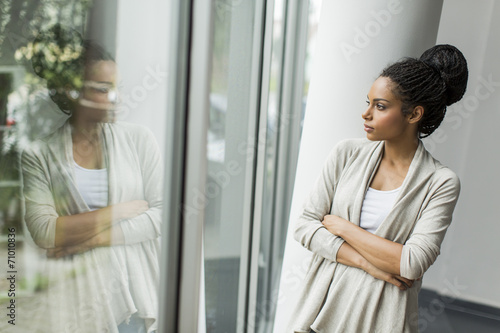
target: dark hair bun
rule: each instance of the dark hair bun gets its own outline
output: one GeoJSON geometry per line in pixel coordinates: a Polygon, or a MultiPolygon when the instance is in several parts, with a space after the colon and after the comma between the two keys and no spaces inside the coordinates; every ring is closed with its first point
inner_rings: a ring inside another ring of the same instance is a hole
{"type": "Polygon", "coordinates": [[[468,78],[468,71],[467,62],[462,52],[452,45],[443,44],[441,45],[437,45],[429,49],[422,54],[419,60],[430,66],[439,72],[439,74],[446,84],[445,102],[448,106],[460,100],[463,96],[465,92],[468,78]]]}

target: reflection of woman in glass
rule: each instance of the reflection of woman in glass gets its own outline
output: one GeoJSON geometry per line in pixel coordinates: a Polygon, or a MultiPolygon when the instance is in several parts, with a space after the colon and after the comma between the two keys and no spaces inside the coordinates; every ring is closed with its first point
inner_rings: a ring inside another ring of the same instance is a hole
{"type": "Polygon", "coordinates": [[[305,285],[294,314],[290,331],[301,332],[417,332],[419,324],[417,300],[423,274],[436,260],[459,194],[459,180],[455,174],[432,157],[419,139],[431,134],[442,122],[447,106],[459,101],[465,92],[468,75],[466,60],[458,49],[449,45],[438,45],[428,50],[418,59],[404,59],[385,68],[368,93],[367,108],[362,115],[367,139],[346,140],[338,144],[332,151],[296,225],[295,238],[305,247],[315,253],[305,281],[305,285]]]}
{"type": "Polygon", "coordinates": [[[39,328],[44,332],[150,332],[157,329],[159,272],[159,244],[162,196],[162,168],[158,148],[152,133],[142,126],[112,121],[116,98],[116,66],[111,57],[98,46],[88,41],[80,42],[77,35],[57,27],[38,37],[33,46],[33,66],[36,73],[46,80],[50,95],[62,111],[71,115],[64,125],[48,136],[37,141],[23,153],[22,163],[27,226],[36,244],[47,250],[46,274],[48,279],[46,318],[48,327],[39,328]]]}

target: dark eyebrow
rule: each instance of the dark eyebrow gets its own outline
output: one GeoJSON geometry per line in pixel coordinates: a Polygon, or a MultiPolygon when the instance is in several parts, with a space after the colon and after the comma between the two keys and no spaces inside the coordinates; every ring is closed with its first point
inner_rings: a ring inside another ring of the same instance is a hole
{"type": "MultiPolygon", "coordinates": [[[[382,98],[376,98],[372,100],[375,102],[380,101],[384,101],[388,103],[392,103],[390,101],[382,98]]],[[[367,96],[368,100],[370,99],[368,95],[367,96]]]]}

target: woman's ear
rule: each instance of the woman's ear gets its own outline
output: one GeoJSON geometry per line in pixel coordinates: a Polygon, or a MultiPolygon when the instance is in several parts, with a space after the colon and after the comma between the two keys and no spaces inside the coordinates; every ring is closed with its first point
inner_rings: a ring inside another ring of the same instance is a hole
{"type": "Polygon", "coordinates": [[[424,108],[421,106],[415,106],[411,114],[408,116],[408,120],[410,124],[413,123],[418,123],[422,118],[424,114],[424,108]]]}

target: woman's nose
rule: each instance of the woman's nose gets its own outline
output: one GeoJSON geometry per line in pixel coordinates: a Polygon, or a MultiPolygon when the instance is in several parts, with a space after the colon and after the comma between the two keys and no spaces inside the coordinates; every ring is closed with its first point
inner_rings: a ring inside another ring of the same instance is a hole
{"type": "Polygon", "coordinates": [[[366,120],[368,117],[369,119],[370,113],[370,106],[368,106],[366,110],[361,114],[362,118],[366,120]]]}

